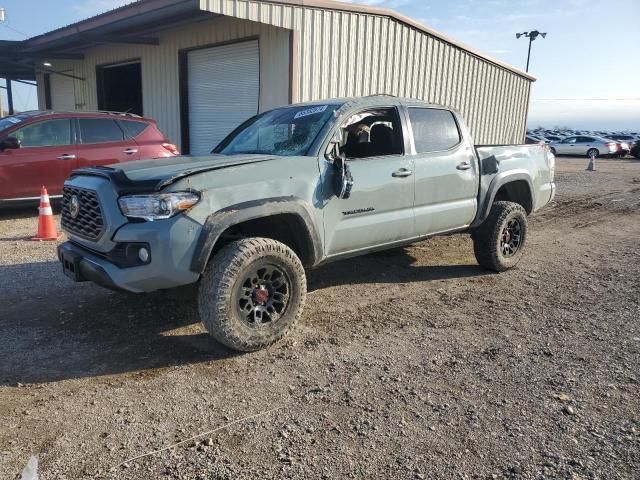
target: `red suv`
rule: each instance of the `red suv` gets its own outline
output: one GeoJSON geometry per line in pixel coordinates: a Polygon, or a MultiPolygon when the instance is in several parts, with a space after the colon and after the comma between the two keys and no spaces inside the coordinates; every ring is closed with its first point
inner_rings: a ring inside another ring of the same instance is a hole
{"type": "Polygon", "coordinates": [[[129,114],[101,112],[92,113],[78,112],[67,113],[44,111],[32,111],[0,119],[0,201],[7,200],[12,201],[38,199],[43,184],[52,196],[61,196],[63,184],[73,170],[80,167],[104,165],[149,158],[168,157],[180,154],[178,150],[157,127],[156,121],[129,114]]]}

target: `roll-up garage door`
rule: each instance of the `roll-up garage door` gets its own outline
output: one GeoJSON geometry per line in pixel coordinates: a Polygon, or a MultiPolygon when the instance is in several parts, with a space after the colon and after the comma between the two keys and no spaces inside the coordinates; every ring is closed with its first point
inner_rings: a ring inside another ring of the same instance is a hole
{"type": "MultiPolygon", "coordinates": [[[[50,74],[51,104],[51,109],[58,111],[71,111],[76,110],[76,105],[74,89],[74,82],[73,78],[68,77],[57,74],[50,74]]],[[[71,70],[69,73],[73,73],[71,70]]]]}
{"type": "Polygon", "coordinates": [[[188,93],[189,139],[190,153],[195,155],[208,153],[228,134],[240,124],[258,112],[259,104],[259,48],[257,40],[210,48],[194,50],[188,53],[188,93]]]}

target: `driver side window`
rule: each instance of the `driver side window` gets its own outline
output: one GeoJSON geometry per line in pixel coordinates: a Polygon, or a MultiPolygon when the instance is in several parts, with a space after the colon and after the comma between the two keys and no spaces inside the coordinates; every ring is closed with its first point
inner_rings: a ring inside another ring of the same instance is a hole
{"type": "Polygon", "coordinates": [[[340,144],[340,151],[349,159],[367,158],[391,155],[400,155],[404,154],[402,130],[397,111],[394,107],[364,111],[351,116],[341,127],[342,140],[340,144]]]}
{"type": "Polygon", "coordinates": [[[69,119],[53,119],[39,122],[27,125],[15,131],[12,136],[17,137],[23,148],[33,147],[56,146],[71,145],[71,125],[69,119]]]}

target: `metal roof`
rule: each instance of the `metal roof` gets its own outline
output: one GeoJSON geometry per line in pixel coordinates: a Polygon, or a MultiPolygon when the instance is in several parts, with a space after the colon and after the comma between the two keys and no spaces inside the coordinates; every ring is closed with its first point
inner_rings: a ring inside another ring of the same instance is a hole
{"type": "Polygon", "coordinates": [[[216,15],[200,10],[199,0],[140,0],[121,7],[22,41],[0,42],[0,76],[24,80],[35,80],[35,70],[46,73],[59,73],[43,66],[43,62],[54,59],[84,59],[83,50],[102,44],[121,43],[157,45],[158,41],[152,33],[201,18],[210,18],[216,15]]]}
{"type": "MultiPolygon", "coordinates": [[[[200,18],[210,18],[216,15],[203,10],[204,1],[198,0],[140,0],[112,10],[19,42],[8,42],[0,43],[0,76],[10,75],[15,78],[34,79],[33,67],[43,60],[53,58],[82,58],[82,50],[99,44],[110,43],[131,43],[154,44],[153,33],[176,25],[190,22],[200,18]]],[[[534,77],[514,67],[491,57],[390,9],[360,4],[347,3],[330,0],[256,0],[256,3],[263,3],[305,7],[366,14],[387,17],[460,48],[529,80],[535,80],[534,77]]]]}
{"type": "Polygon", "coordinates": [[[17,79],[31,81],[35,81],[35,73],[32,65],[24,62],[24,58],[13,54],[19,49],[20,41],[12,41],[2,40],[0,43],[0,76],[8,76],[17,79]]]}

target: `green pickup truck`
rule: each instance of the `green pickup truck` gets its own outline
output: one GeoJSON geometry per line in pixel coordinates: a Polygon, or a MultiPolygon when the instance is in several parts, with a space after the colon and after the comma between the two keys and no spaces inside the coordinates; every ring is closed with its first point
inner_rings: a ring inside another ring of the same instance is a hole
{"type": "Polygon", "coordinates": [[[306,292],[305,270],[330,261],[413,243],[439,234],[470,232],[479,264],[498,272],[513,267],[522,256],[527,234],[527,215],[545,206],[553,199],[555,157],[545,145],[475,146],[461,117],[451,109],[415,100],[376,95],[362,98],[334,99],[288,106],[261,113],[239,126],[206,157],[183,156],[76,170],[65,183],[62,207],[62,226],[69,239],[57,249],[64,273],[76,282],[91,281],[110,289],[140,293],[199,283],[197,302],[201,320],[216,340],[239,351],[257,350],[278,341],[292,328],[302,313],[306,292]]]}

